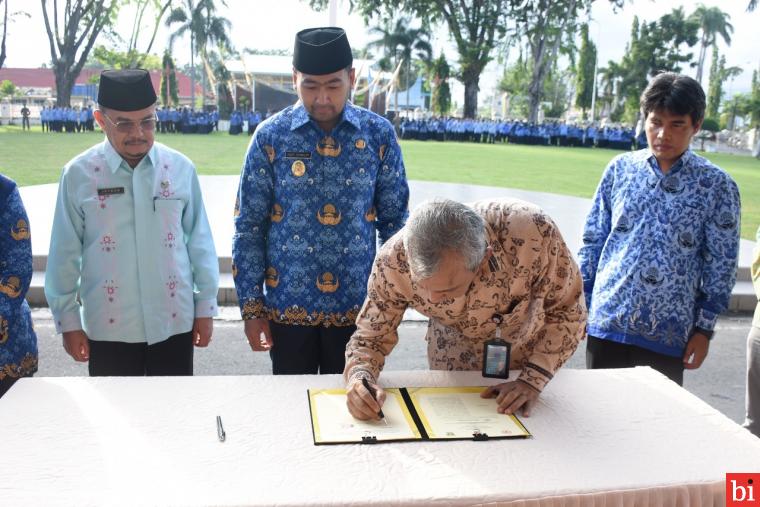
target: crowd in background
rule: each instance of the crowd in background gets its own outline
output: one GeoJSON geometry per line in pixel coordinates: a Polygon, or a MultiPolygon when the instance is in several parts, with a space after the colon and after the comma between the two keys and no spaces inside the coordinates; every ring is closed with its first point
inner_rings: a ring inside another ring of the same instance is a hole
{"type": "MultiPolygon", "coordinates": [[[[490,144],[497,143],[555,146],[611,148],[621,150],[639,149],[647,147],[646,134],[642,131],[637,135],[632,128],[620,126],[600,126],[593,124],[580,125],[563,121],[551,121],[534,123],[518,120],[502,120],[449,118],[416,119],[402,118],[399,127],[401,139],[469,142],[490,144]]],[[[178,108],[157,108],[157,129],[159,133],[207,134],[219,129],[219,111],[196,111],[188,107],[178,108]]],[[[92,106],[67,108],[55,107],[43,107],[40,116],[43,131],[73,133],[94,131],[94,119],[92,106]]],[[[258,125],[266,118],[272,115],[272,110],[264,114],[257,110],[243,111],[236,108],[230,115],[229,134],[238,135],[245,131],[251,136],[258,125]]]]}
{"type": "Polygon", "coordinates": [[[64,132],[69,133],[86,132],[90,132],[94,130],[94,120],[93,111],[91,106],[79,108],[80,107],[50,107],[44,106],[40,111],[40,119],[43,132],[64,132]]]}
{"type": "Polygon", "coordinates": [[[188,134],[192,133],[207,134],[215,130],[218,130],[219,114],[217,110],[208,112],[204,111],[198,111],[185,107],[180,109],[163,107],[156,110],[158,121],[158,131],[161,133],[179,133],[188,134]]]}
{"type": "Polygon", "coordinates": [[[583,126],[562,121],[556,121],[533,123],[517,120],[482,120],[453,118],[433,118],[429,119],[402,119],[400,126],[400,134],[402,139],[472,142],[479,143],[502,143],[555,146],[595,147],[628,150],[632,147],[639,149],[647,147],[646,135],[643,129],[637,136],[633,129],[627,127],[599,126],[592,124],[583,126]]]}
{"type": "MultiPolygon", "coordinates": [[[[161,133],[196,133],[207,134],[218,129],[219,117],[218,111],[207,112],[194,110],[186,107],[180,109],[163,107],[156,110],[157,120],[156,129],[161,133]]],[[[66,108],[45,106],[40,111],[40,120],[43,132],[62,132],[73,133],[94,131],[95,124],[92,106],[66,108]]]]}
{"type": "MultiPolygon", "coordinates": [[[[258,125],[265,118],[260,111],[256,110],[243,111],[236,109],[231,113],[230,120],[230,124],[229,135],[239,135],[246,127],[248,135],[252,135],[258,125]]],[[[271,116],[271,111],[268,111],[266,117],[271,116]]]]}

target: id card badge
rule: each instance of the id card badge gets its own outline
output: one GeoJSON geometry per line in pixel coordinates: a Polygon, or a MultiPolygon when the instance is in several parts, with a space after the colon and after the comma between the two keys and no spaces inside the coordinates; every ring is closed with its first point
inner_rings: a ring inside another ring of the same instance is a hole
{"type": "Polygon", "coordinates": [[[482,371],[482,377],[493,378],[507,379],[509,375],[510,354],[511,344],[501,339],[500,329],[497,328],[495,338],[487,341],[484,344],[482,371]]]}

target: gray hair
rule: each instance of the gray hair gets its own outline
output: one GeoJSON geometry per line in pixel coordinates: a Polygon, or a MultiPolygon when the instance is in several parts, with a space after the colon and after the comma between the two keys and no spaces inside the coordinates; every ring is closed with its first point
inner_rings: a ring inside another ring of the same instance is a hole
{"type": "Polygon", "coordinates": [[[471,271],[475,270],[483,259],[487,248],[485,221],[475,210],[461,203],[446,199],[432,199],[424,202],[414,209],[407,220],[403,239],[411,271],[417,277],[422,279],[430,277],[437,271],[443,253],[447,251],[457,252],[463,257],[466,268],[471,271]]]}

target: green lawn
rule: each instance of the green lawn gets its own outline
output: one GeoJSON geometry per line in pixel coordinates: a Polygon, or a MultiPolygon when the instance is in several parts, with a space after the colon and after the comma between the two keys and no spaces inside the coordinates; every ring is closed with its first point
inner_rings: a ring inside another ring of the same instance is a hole
{"type": "MultiPolygon", "coordinates": [[[[104,135],[98,132],[73,134],[59,133],[44,133],[38,128],[29,132],[22,132],[18,127],[0,126],[0,171],[23,185],[57,182],[64,164],[79,153],[102,140],[104,135]]],[[[211,135],[185,135],[173,134],[157,135],[158,140],[182,152],[193,160],[201,174],[239,174],[249,139],[247,136],[231,136],[227,134],[216,133],[211,135]]]]}
{"type": "MultiPolygon", "coordinates": [[[[481,145],[462,143],[447,143],[404,141],[402,146],[409,179],[449,182],[456,182],[507,187],[585,197],[592,196],[604,167],[617,152],[610,150],[536,147],[513,145],[481,145]]],[[[62,164],[77,154],[102,139],[102,134],[44,134],[38,129],[23,133],[18,127],[0,126],[0,171],[24,185],[57,182],[62,164]]],[[[160,141],[184,153],[194,161],[200,173],[208,175],[239,174],[248,141],[248,136],[230,136],[225,133],[217,133],[210,135],[158,135],[160,141]]],[[[739,185],[742,197],[742,237],[753,240],[760,221],[760,161],[747,156],[737,156],[721,154],[702,154],[730,173],[739,185]]]]}

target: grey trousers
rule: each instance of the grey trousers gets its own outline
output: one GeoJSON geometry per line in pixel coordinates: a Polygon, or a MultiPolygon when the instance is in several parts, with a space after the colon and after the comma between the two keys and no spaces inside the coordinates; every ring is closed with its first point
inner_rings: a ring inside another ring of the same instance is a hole
{"type": "Polygon", "coordinates": [[[747,341],[747,370],[746,393],[746,412],[744,426],[755,435],[760,437],[760,328],[752,326],[747,341]]]}

